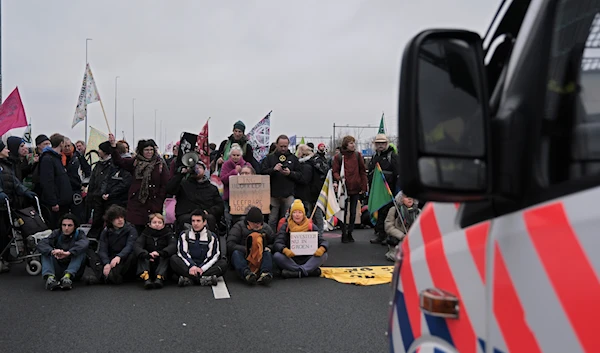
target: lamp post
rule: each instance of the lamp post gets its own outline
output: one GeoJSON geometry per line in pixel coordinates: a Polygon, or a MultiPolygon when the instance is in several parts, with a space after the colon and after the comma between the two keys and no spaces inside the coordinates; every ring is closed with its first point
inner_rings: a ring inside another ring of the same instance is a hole
{"type": "MultiPolygon", "coordinates": [[[[154,140],[157,141],[157,109],[154,109],[155,116],[154,133],[154,140]]],[[[159,142],[161,141],[157,142],[157,143],[161,143],[159,142]]]]}
{"type": "MultiPolygon", "coordinates": [[[[85,142],[87,145],[88,139],[88,125],[87,112],[86,110],[85,121],[85,142]]],[[[86,38],[86,53],[85,51],[86,57],[86,66],[85,64],[86,69],[86,73],[87,75],[88,56],[88,42],[92,40],[91,38],[86,38]]]]}
{"type": "Polygon", "coordinates": [[[116,134],[117,132],[117,101],[118,95],[117,97],[118,87],[118,80],[120,76],[116,76],[115,79],[115,108],[114,119],[115,119],[114,126],[114,130],[116,134]]]}
{"type": "Polygon", "coordinates": [[[133,130],[132,139],[133,139],[132,143],[135,144],[135,102],[136,98],[133,98],[132,101],[132,109],[133,113],[132,116],[133,126],[133,130]]]}

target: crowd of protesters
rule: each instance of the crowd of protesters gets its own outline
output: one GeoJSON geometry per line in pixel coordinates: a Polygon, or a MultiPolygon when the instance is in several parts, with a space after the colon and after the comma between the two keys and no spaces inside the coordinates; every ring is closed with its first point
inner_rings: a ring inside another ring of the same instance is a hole
{"type": "MultiPolygon", "coordinates": [[[[6,248],[11,236],[11,227],[5,207],[17,209],[30,205],[35,198],[39,199],[44,217],[52,233],[36,245],[42,260],[42,272],[47,290],[70,289],[74,280],[83,278],[86,284],[117,283],[138,278],[142,279],[144,288],[161,288],[169,277],[177,278],[178,285],[217,285],[217,279],[231,267],[246,283],[268,285],[277,271],[284,279],[320,276],[320,266],[327,260],[329,244],[322,236],[325,227],[322,211],[316,205],[323,184],[331,168],[336,190],[344,182],[347,193],[346,211],[349,217],[341,221],[342,243],[354,243],[353,231],[359,200],[364,200],[378,162],[392,191],[398,190],[398,156],[385,134],[378,134],[374,141],[375,152],[367,166],[352,136],[346,136],[331,158],[324,143],[316,147],[311,143],[297,145],[294,154],[290,150],[290,139],[285,135],[278,136],[264,159],[257,161],[245,133],[245,124],[239,120],[233,126],[232,134],[218,146],[211,144],[210,165],[198,160],[193,166],[177,164],[179,145],[175,145],[172,156],[162,156],[154,140],[139,140],[133,152],[126,140],[117,141],[112,134],[98,146],[99,161],[92,167],[86,158],[86,145],[82,140],[74,143],[62,134],[38,135],[32,154],[21,138],[12,136],[0,145],[0,249],[6,248]],[[270,212],[267,219],[257,207],[250,208],[245,216],[231,216],[229,206],[229,179],[232,175],[267,174],[270,178],[270,212]],[[296,255],[290,248],[290,232],[318,231],[318,248],[313,255],[296,255]],[[166,225],[163,209],[167,196],[176,198],[175,222],[166,225]],[[209,174],[219,175],[224,187],[222,192],[210,181],[209,174]],[[81,223],[89,224],[88,229],[80,227],[81,223]]],[[[388,258],[392,260],[392,248],[399,243],[418,214],[417,202],[399,193],[397,199],[398,210],[391,204],[381,210],[371,243],[388,245],[388,258]]],[[[9,271],[10,251],[0,253],[0,272],[9,271]]]]}

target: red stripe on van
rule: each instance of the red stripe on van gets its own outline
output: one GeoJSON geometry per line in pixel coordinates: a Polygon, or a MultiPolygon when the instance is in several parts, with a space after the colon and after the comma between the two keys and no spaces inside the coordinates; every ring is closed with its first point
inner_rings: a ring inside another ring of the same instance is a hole
{"type": "Polygon", "coordinates": [[[465,232],[470,252],[477,269],[480,275],[481,280],[485,284],[486,280],[485,275],[486,253],[486,245],[489,233],[490,226],[490,222],[488,221],[467,228],[465,232]]]}

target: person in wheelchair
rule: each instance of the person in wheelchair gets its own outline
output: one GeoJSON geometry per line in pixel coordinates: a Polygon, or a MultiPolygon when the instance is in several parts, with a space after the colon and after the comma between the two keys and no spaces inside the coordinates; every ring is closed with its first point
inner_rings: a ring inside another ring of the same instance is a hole
{"type": "Polygon", "coordinates": [[[205,174],[206,166],[200,159],[192,168],[183,167],[167,184],[167,193],[174,195],[177,201],[175,206],[176,222],[176,234],[180,234],[185,228],[185,224],[191,225],[191,213],[195,210],[200,209],[205,215],[209,230],[215,234],[217,231],[217,221],[223,216],[224,204],[217,187],[212,184],[205,174]]]}
{"type": "Polygon", "coordinates": [[[4,251],[10,242],[11,226],[7,208],[7,199],[11,208],[16,209],[24,207],[26,203],[23,198],[34,199],[37,195],[24,186],[15,175],[12,163],[8,159],[9,151],[4,143],[0,140],[0,273],[7,272],[10,270],[10,266],[4,257],[10,252],[4,251]]]}
{"type": "Polygon", "coordinates": [[[85,269],[84,263],[87,257],[86,252],[89,245],[89,241],[84,232],[79,230],[79,222],[74,214],[68,213],[61,217],[59,223],[61,228],[53,231],[49,236],[40,240],[37,246],[37,250],[41,253],[42,275],[45,281],[45,286],[47,290],[54,290],[60,288],[64,290],[68,290],[72,289],[73,280],[81,278],[85,269]],[[57,281],[57,276],[61,278],[57,281]]]}

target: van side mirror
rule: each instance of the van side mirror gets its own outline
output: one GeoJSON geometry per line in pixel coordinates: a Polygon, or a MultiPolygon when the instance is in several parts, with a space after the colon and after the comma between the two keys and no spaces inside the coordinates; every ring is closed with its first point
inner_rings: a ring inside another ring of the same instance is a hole
{"type": "Polygon", "coordinates": [[[409,42],[404,52],[402,63],[399,99],[399,145],[401,186],[407,195],[430,201],[462,202],[472,200],[481,200],[491,193],[492,178],[490,164],[490,123],[487,86],[483,58],[482,40],[477,33],[459,30],[429,30],[420,33],[409,42]]]}

